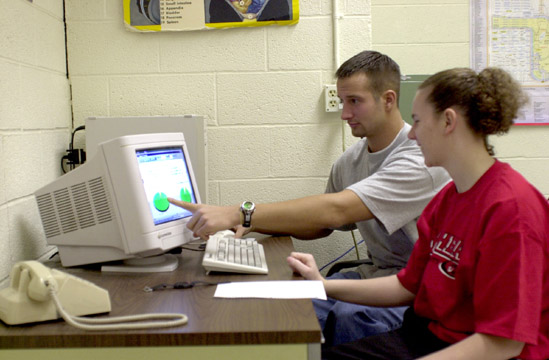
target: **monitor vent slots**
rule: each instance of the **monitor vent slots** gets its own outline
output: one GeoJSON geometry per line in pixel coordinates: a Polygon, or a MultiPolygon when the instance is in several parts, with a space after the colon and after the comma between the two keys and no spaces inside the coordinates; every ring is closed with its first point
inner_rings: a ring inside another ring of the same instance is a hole
{"type": "Polygon", "coordinates": [[[50,238],[77,230],[112,221],[112,215],[104,185],[101,177],[85,182],[79,183],[74,185],[69,188],[63,188],[38,196],[37,200],[40,216],[43,224],[46,237],[50,238]]]}
{"type": "Polygon", "coordinates": [[[100,224],[112,221],[112,217],[108,199],[107,197],[107,193],[104,188],[103,181],[101,177],[93,179],[88,182],[95,211],[96,216],[99,224],[100,224]]]}
{"type": "Polygon", "coordinates": [[[85,183],[80,183],[70,187],[71,188],[77,216],[77,220],[80,228],[84,228],[96,225],[96,223],[94,218],[90,200],[88,193],[87,188],[85,183]]]}
{"type": "Polygon", "coordinates": [[[55,210],[51,193],[47,193],[37,197],[37,202],[41,219],[46,237],[49,238],[60,235],[61,233],[55,210]]]}
{"type": "Polygon", "coordinates": [[[78,229],[75,212],[71,202],[69,190],[66,188],[62,188],[64,189],[57,190],[53,192],[55,205],[60,215],[61,221],[61,228],[63,233],[66,233],[74,231],[78,229]]]}

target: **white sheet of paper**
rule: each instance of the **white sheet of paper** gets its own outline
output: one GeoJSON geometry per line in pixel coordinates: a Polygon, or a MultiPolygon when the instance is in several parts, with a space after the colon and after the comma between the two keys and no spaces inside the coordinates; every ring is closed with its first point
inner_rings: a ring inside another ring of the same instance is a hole
{"type": "Polygon", "coordinates": [[[327,299],[325,291],[321,281],[294,280],[296,281],[261,281],[239,282],[234,282],[223,284],[218,284],[214,296],[218,298],[261,298],[284,299],[293,299],[316,298],[325,300],[327,299]]]}

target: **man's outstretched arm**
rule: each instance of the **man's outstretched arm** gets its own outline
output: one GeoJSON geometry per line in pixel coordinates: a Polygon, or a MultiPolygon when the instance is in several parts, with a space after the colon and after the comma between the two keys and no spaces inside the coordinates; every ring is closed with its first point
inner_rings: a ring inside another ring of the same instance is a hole
{"type": "MultiPolygon", "coordinates": [[[[356,194],[348,189],[337,193],[325,194],[310,196],[293,200],[267,204],[257,204],[253,214],[251,224],[254,231],[269,234],[285,234],[304,239],[312,239],[327,236],[335,228],[373,218],[373,215],[356,194]]],[[[240,206],[215,206],[199,204],[192,204],[170,199],[171,203],[193,212],[193,216],[187,226],[198,236],[205,238],[221,230],[231,229],[242,224],[240,206]]]]}

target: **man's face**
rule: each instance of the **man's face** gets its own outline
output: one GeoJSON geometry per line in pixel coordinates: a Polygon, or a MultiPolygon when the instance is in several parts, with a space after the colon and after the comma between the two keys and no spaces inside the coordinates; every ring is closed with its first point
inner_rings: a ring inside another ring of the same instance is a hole
{"type": "Polygon", "coordinates": [[[367,75],[363,73],[357,73],[349,77],[338,79],[337,84],[338,95],[342,101],[343,107],[341,119],[347,122],[354,137],[364,137],[375,136],[379,127],[384,122],[383,99],[376,99],[369,89],[369,81],[367,75]]]}

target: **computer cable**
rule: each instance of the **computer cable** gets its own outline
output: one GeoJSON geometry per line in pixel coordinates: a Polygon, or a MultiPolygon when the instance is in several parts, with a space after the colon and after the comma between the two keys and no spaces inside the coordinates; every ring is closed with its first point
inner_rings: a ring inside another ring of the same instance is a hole
{"type": "Polygon", "coordinates": [[[190,282],[177,282],[173,284],[167,284],[163,283],[151,287],[147,286],[142,289],[146,292],[150,292],[169,289],[187,289],[192,288],[196,286],[211,286],[220,284],[229,283],[230,282],[217,282],[197,281],[190,282]]]}
{"type": "Polygon", "coordinates": [[[360,260],[360,255],[358,250],[358,246],[355,235],[354,231],[351,231],[351,233],[353,240],[356,254],[357,258],[357,260],[360,260]]]}
{"type": "Polygon", "coordinates": [[[199,242],[201,243],[189,243],[186,245],[181,246],[181,249],[184,250],[193,251],[204,252],[206,247],[206,242],[204,241],[199,242]]]}
{"type": "Polygon", "coordinates": [[[66,159],[66,163],[69,167],[69,171],[74,169],[76,165],[84,163],[86,160],[86,152],[82,149],[74,149],[74,139],[76,132],[81,130],[85,130],[85,126],[83,125],[74,129],[71,135],[71,140],[69,144],[69,148],[66,155],[61,158],[61,169],[63,173],[66,173],[64,162],[66,159]]]}
{"type": "Polygon", "coordinates": [[[331,265],[339,260],[345,256],[354,249],[357,251],[357,246],[364,242],[364,240],[359,241],[361,242],[355,243],[355,245],[347,250],[342,254],[336,258],[326,264],[319,269],[319,271],[321,271],[325,269],[327,267],[331,265]]]}

